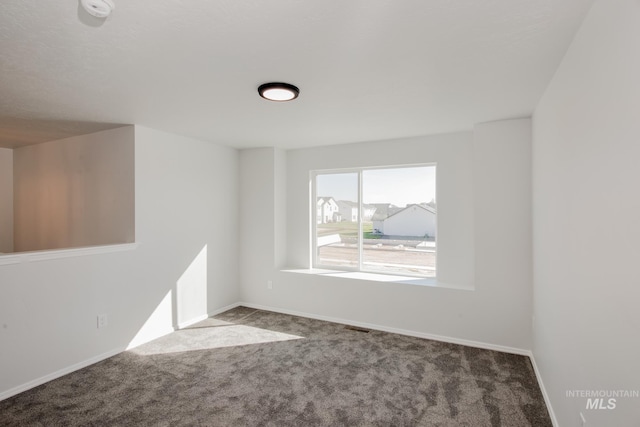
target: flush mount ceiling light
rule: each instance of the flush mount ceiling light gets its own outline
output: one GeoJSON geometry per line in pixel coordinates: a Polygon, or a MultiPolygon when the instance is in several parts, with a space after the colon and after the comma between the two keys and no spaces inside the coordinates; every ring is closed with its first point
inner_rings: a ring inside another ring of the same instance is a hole
{"type": "Polygon", "coordinates": [[[86,11],[93,16],[100,18],[105,18],[110,15],[115,6],[112,0],[81,0],[81,4],[86,11]]]}
{"type": "Polygon", "coordinates": [[[280,102],[293,100],[298,97],[300,90],[295,86],[287,83],[275,82],[261,84],[258,89],[260,96],[267,100],[280,102]]]}

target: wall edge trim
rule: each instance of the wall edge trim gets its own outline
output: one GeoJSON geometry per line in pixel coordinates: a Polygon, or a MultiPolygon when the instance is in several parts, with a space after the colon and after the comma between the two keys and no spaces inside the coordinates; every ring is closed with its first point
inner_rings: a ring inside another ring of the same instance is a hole
{"type": "Polygon", "coordinates": [[[104,360],[114,356],[125,350],[125,347],[119,347],[69,366],[27,382],[0,393],[0,401],[1,401],[46,383],[53,380],[104,360]]]}
{"type": "Polygon", "coordinates": [[[456,338],[452,337],[396,328],[339,318],[285,309],[246,302],[241,302],[240,306],[291,315],[336,323],[349,325],[408,336],[427,339],[478,348],[526,356],[531,356],[531,351],[529,350],[470,340],[456,338]]]}
{"type": "Polygon", "coordinates": [[[555,415],[552,404],[546,389],[534,355],[532,351],[529,351],[529,357],[539,386],[546,406],[553,425],[554,427],[558,427],[559,424],[555,415]]]}

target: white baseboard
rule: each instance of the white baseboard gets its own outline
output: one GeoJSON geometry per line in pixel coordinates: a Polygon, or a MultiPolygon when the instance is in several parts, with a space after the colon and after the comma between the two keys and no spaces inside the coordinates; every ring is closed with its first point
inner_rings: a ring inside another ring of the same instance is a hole
{"type": "MultiPolygon", "coordinates": [[[[176,330],[184,328],[210,317],[240,306],[325,321],[403,335],[468,346],[478,348],[528,356],[530,359],[553,425],[557,427],[558,425],[553,409],[532,352],[528,350],[457,338],[389,327],[385,326],[314,314],[244,302],[238,302],[212,311],[207,314],[180,324],[176,330]]],[[[123,347],[115,349],[41,377],[0,393],[0,401],[8,398],[55,379],[119,354],[127,349],[123,347]]]]}
{"type": "Polygon", "coordinates": [[[91,365],[112,357],[124,351],[124,348],[118,348],[107,352],[59,370],[8,390],[0,393],[0,401],[4,400],[18,394],[58,378],[91,365]]]}
{"type": "Polygon", "coordinates": [[[478,348],[497,351],[526,356],[530,359],[551,420],[554,427],[558,427],[558,423],[552,406],[534,357],[532,351],[528,350],[457,338],[389,327],[320,315],[295,311],[245,302],[237,305],[257,309],[309,318],[360,327],[403,335],[468,346],[478,348]]]}
{"type": "Polygon", "coordinates": [[[530,352],[529,357],[531,361],[537,380],[539,386],[543,396],[551,420],[554,427],[558,427],[559,425],[556,417],[550,400],[543,381],[539,370],[534,356],[532,352],[530,352]]]}
{"type": "Polygon", "coordinates": [[[177,328],[174,330],[178,330],[186,328],[192,325],[207,319],[208,318],[240,306],[240,303],[234,303],[229,305],[212,311],[208,313],[178,324],[177,328]]]}
{"type": "Polygon", "coordinates": [[[209,314],[205,314],[189,320],[178,324],[176,328],[174,328],[174,331],[186,328],[194,324],[206,319],[211,316],[209,314]]]}
{"type": "Polygon", "coordinates": [[[137,347],[167,335],[176,331],[178,329],[173,326],[167,326],[167,327],[157,331],[153,331],[155,332],[153,335],[142,338],[134,337],[134,339],[125,347],[124,351],[130,350],[137,347]]]}
{"type": "Polygon", "coordinates": [[[211,317],[224,312],[240,306],[244,304],[241,304],[243,303],[237,302],[227,306],[217,309],[208,313],[208,317],[211,317]]]}
{"type": "Polygon", "coordinates": [[[124,347],[115,349],[59,370],[15,387],[5,391],[0,392],[0,401],[4,400],[18,394],[73,372],[99,362],[129,349],[153,340],[203,320],[207,318],[218,314],[239,306],[241,303],[235,303],[215,310],[206,315],[198,316],[200,317],[179,324],[177,328],[166,329],[155,335],[154,337],[139,343],[133,347],[124,347]]]}
{"type": "Polygon", "coordinates": [[[381,325],[359,322],[347,319],[338,318],[278,308],[249,303],[241,303],[237,305],[285,314],[342,324],[408,336],[427,339],[472,347],[526,356],[530,356],[531,352],[528,350],[475,341],[409,330],[389,327],[381,325]]]}

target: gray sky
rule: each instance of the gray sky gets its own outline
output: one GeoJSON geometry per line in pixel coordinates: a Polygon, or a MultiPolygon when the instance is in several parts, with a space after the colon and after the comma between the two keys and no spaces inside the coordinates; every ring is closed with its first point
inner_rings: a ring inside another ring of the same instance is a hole
{"type": "MultiPolygon", "coordinates": [[[[435,191],[435,166],[426,166],[422,167],[415,167],[392,169],[372,169],[363,171],[363,203],[391,203],[397,206],[404,206],[415,203],[428,202],[436,198],[435,191]]],[[[357,201],[357,173],[318,174],[316,191],[318,196],[331,196],[338,200],[346,200],[357,201]]]]}

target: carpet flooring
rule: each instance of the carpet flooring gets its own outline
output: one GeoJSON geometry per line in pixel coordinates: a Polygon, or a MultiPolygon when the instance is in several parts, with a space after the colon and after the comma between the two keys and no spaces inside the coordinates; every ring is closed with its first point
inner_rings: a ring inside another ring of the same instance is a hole
{"type": "Polygon", "coordinates": [[[5,426],[475,426],[552,426],[530,362],[527,357],[375,331],[366,332],[350,329],[343,325],[242,307],[237,308],[75,372],[0,402],[0,425],[5,426]]]}

